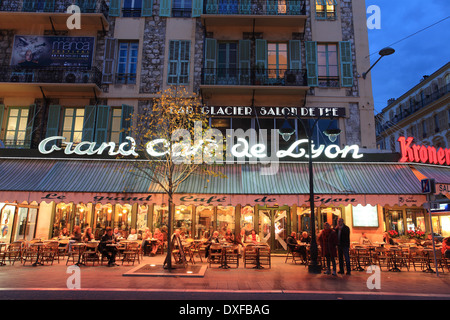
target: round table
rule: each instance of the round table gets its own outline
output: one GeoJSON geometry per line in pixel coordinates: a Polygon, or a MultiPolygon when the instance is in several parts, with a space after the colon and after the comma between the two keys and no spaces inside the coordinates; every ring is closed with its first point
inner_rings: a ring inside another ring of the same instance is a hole
{"type": "Polygon", "coordinates": [[[43,265],[39,260],[41,248],[45,246],[45,244],[41,242],[37,242],[30,245],[31,246],[37,247],[37,251],[36,260],[32,265],[32,266],[43,265]]]}

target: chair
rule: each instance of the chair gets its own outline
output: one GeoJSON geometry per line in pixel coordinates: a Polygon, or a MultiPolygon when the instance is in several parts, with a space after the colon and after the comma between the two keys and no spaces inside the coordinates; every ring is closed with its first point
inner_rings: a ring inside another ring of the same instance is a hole
{"type": "Polygon", "coordinates": [[[53,262],[56,256],[57,259],[59,264],[58,245],[59,245],[58,242],[49,242],[42,248],[41,257],[41,261],[44,262],[51,262],[53,266],[53,262]]]}
{"type": "Polygon", "coordinates": [[[31,245],[25,249],[23,254],[22,261],[23,259],[23,264],[24,266],[26,262],[29,261],[32,263],[33,263],[36,261],[38,261],[39,257],[38,247],[31,245]]]}
{"type": "Polygon", "coordinates": [[[383,247],[379,247],[375,248],[375,255],[373,256],[376,264],[380,267],[380,270],[382,270],[382,265],[386,267],[388,269],[390,266],[390,261],[387,253],[387,249],[383,247]]]}
{"type": "Polygon", "coordinates": [[[140,251],[139,253],[140,247],[139,243],[135,242],[129,242],[125,250],[123,251],[122,266],[125,261],[129,263],[132,262],[134,266],[134,264],[136,259],[138,260],[138,263],[140,263],[140,259],[139,257],[140,251]]]}
{"type": "Polygon", "coordinates": [[[285,264],[288,260],[290,256],[293,263],[294,261],[294,264],[298,264],[297,263],[296,257],[303,261],[303,259],[298,251],[292,251],[292,250],[290,246],[288,246],[288,250],[286,255],[285,264]]]}
{"type": "Polygon", "coordinates": [[[15,261],[21,261],[23,257],[25,248],[25,244],[20,242],[14,242],[10,244],[9,244],[5,252],[5,260],[6,258],[8,260],[11,265],[11,261],[14,266],[15,261]]]}
{"type": "Polygon", "coordinates": [[[194,243],[192,242],[186,243],[188,244],[183,245],[183,249],[187,259],[188,259],[187,262],[192,262],[190,263],[195,264],[194,253],[194,243]]]}
{"type": "Polygon", "coordinates": [[[201,250],[202,244],[203,243],[194,243],[193,247],[191,248],[193,257],[194,258],[196,254],[199,257],[201,262],[203,262],[202,256],[202,251],[203,253],[204,256],[204,249],[203,247],[203,251],[201,250]]]}
{"type": "Polygon", "coordinates": [[[85,244],[79,244],[75,245],[72,245],[72,250],[68,252],[68,257],[66,262],[66,266],[71,258],[72,258],[73,265],[74,264],[78,264],[79,261],[80,263],[84,250],[85,252],[86,246],[85,244]]]}
{"type": "Polygon", "coordinates": [[[62,256],[66,256],[68,252],[69,239],[64,239],[59,241],[58,250],[58,257],[62,256]]]}
{"type": "Polygon", "coordinates": [[[237,269],[239,266],[239,247],[238,245],[234,245],[232,246],[224,249],[226,250],[225,254],[226,253],[227,264],[235,264],[237,269]]]}
{"type": "Polygon", "coordinates": [[[244,268],[246,268],[248,264],[256,266],[257,260],[257,253],[256,249],[254,245],[249,244],[244,247],[244,252],[243,256],[244,268]]]}
{"type": "Polygon", "coordinates": [[[211,264],[221,264],[222,262],[222,246],[219,244],[211,244],[210,248],[209,246],[209,250],[208,259],[209,267],[211,267],[211,264]]]}
{"type": "Polygon", "coordinates": [[[412,262],[413,268],[414,266],[414,271],[416,271],[416,263],[420,263],[420,266],[423,271],[423,269],[424,264],[423,255],[421,251],[418,247],[410,247],[408,253],[407,259],[408,267],[409,268],[412,262]]]}
{"type": "Polygon", "coordinates": [[[96,260],[100,265],[100,259],[98,249],[98,245],[100,245],[96,242],[92,242],[94,243],[87,243],[86,245],[86,249],[83,253],[82,255],[82,259],[83,263],[87,265],[88,260],[89,261],[92,261],[94,267],[96,260]]]}
{"type": "MultiPolygon", "coordinates": [[[[441,268],[443,273],[444,273],[444,264],[445,264],[443,255],[441,250],[440,249],[436,249],[438,250],[435,250],[436,254],[436,262],[435,269],[439,268],[439,267],[441,268]]],[[[432,259],[433,264],[435,264],[434,261],[434,256],[432,259]]],[[[448,269],[448,266],[447,267],[448,269]]]]}

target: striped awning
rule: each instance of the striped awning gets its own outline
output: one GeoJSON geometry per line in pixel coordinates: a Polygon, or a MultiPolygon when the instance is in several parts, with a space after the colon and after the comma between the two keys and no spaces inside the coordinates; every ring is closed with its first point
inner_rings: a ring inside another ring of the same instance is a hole
{"type": "MultiPolygon", "coordinates": [[[[167,197],[160,186],[152,182],[143,174],[137,174],[130,160],[42,159],[5,159],[0,159],[0,202],[44,201],[111,202],[155,202],[167,203],[167,197]]],[[[194,204],[216,204],[220,205],[253,204],[264,202],[293,205],[307,204],[309,199],[309,176],[308,163],[273,163],[269,164],[223,164],[205,168],[220,175],[206,175],[203,170],[197,170],[181,184],[175,197],[176,202],[194,204]]],[[[398,205],[407,204],[420,206],[426,199],[421,193],[420,182],[409,165],[397,163],[345,163],[315,162],[313,166],[315,199],[317,204],[326,203],[336,205],[347,204],[398,205]]]]}

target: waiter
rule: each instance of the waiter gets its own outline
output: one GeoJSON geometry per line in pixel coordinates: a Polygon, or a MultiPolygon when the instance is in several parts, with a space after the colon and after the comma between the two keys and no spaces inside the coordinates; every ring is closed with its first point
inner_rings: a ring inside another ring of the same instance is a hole
{"type": "Polygon", "coordinates": [[[339,268],[339,274],[344,274],[344,257],[346,263],[347,275],[351,275],[351,270],[349,253],[350,243],[350,231],[349,227],[344,224],[344,220],[342,218],[338,218],[338,223],[335,230],[337,234],[338,242],[338,246],[339,268]]]}

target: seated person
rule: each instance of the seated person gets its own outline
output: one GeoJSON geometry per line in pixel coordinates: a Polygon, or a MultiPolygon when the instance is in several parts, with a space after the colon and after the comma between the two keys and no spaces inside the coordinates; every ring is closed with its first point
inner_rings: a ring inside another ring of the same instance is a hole
{"type": "Polygon", "coordinates": [[[99,244],[99,251],[104,255],[108,257],[108,265],[109,267],[117,265],[115,263],[115,257],[117,252],[117,248],[114,246],[106,246],[109,244],[114,244],[115,242],[115,238],[113,234],[113,230],[109,227],[106,227],[106,232],[102,237],[99,244]]]}
{"type": "Polygon", "coordinates": [[[138,240],[138,237],[135,229],[131,229],[131,232],[127,238],[127,240],[135,241],[138,240]]]}
{"type": "Polygon", "coordinates": [[[143,234],[142,235],[142,247],[144,251],[144,255],[148,255],[148,251],[150,246],[151,246],[151,241],[149,240],[153,238],[153,236],[149,228],[146,228],[143,234]]]}
{"type": "Polygon", "coordinates": [[[224,237],[226,242],[230,243],[234,243],[234,235],[231,231],[231,229],[227,229],[227,230],[224,237]]]}
{"type": "Polygon", "coordinates": [[[159,247],[159,246],[164,245],[164,234],[159,230],[161,229],[157,228],[155,229],[154,238],[158,240],[156,241],[152,241],[151,246],[152,244],[151,256],[154,256],[156,253],[159,247]]]}
{"type": "Polygon", "coordinates": [[[290,236],[287,237],[286,241],[287,245],[291,251],[292,252],[300,252],[300,247],[297,242],[296,236],[296,232],[292,232],[290,236]]]}
{"type": "Polygon", "coordinates": [[[260,242],[260,240],[259,236],[254,229],[252,229],[251,234],[247,237],[247,241],[245,242],[252,243],[256,244],[260,242]]]}
{"type": "Polygon", "coordinates": [[[218,231],[214,231],[212,236],[205,242],[206,246],[205,251],[205,257],[208,258],[209,254],[209,250],[211,246],[211,244],[219,244],[220,242],[219,236],[219,232],[218,231]]]}
{"type": "Polygon", "coordinates": [[[360,238],[360,244],[363,245],[372,245],[372,242],[371,241],[364,232],[363,232],[360,238]]]}

